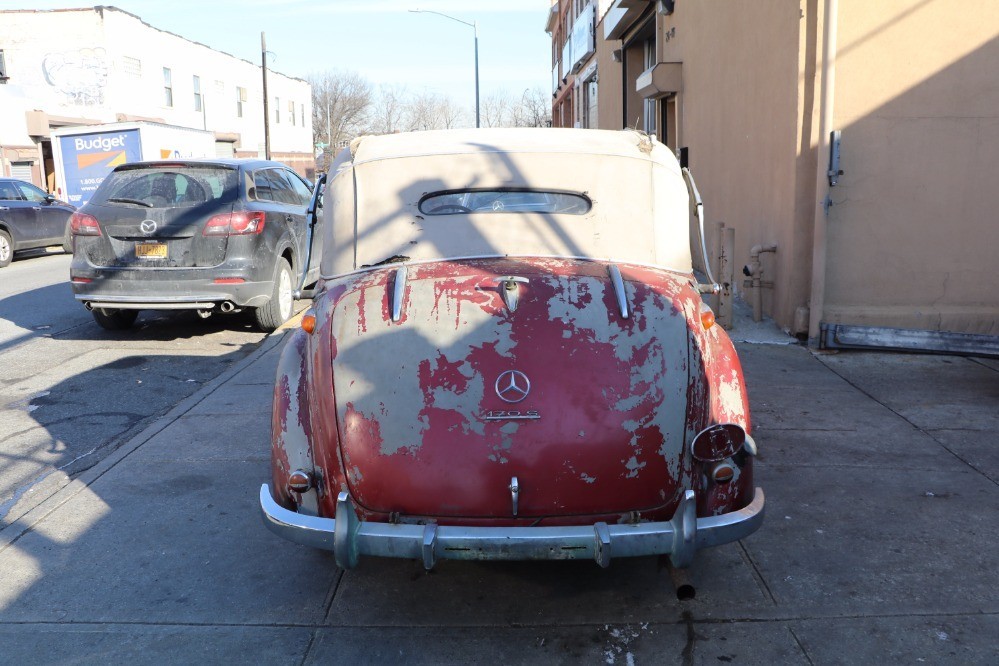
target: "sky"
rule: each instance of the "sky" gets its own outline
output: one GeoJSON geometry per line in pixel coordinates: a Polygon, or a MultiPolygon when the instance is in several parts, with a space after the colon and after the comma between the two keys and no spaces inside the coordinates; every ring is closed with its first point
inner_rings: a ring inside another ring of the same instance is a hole
{"type": "Polygon", "coordinates": [[[409,13],[410,9],[432,10],[478,26],[481,98],[502,92],[518,99],[525,89],[539,87],[548,92],[551,84],[550,38],[544,31],[551,0],[109,0],[105,3],[58,0],[0,0],[0,9],[44,9],[75,8],[107,4],[136,15],[150,25],[259,64],[261,58],[260,33],[266,33],[269,69],[304,79],[311,74],[335,70],[357,71],[376,85],[400,86],[411,92],[433,92],[451,96],[460,105],[474,108],[474,28],[431,13],[409,13]]]}

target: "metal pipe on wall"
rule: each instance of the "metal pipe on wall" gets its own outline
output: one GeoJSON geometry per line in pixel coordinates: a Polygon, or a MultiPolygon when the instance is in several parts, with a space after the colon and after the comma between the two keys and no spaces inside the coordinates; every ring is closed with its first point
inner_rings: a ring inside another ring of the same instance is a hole
{"type": "Polygon", "coordinates": [[[816,202],[813,227],[813,255],[809,323],[808,332],[809,344],[817,345],[819,341],[820,325],[823,316],[826,285],[827,233],[828,211],[830,205],[827,160],[830,144],[830,134],[833,124],[836,48],[838,28],[838,0],[825,0],[825,9],[823,25],[823,42],[819,132],[816,156],[816,202]]]}
{"type": "Polygon", "coordinates": [[[776,253],[777,247],[775,242],[768,245],[756,245],[751,248],[750,255],[750,263],[743,268],[743,273],[751,279],[748,285],[751,290],[751,295],[754,321],[759,323],[762,319],[762,288],[774,286],[772,281],[763,282],[763,267],[760,257],[761,253],[776,253]]]}

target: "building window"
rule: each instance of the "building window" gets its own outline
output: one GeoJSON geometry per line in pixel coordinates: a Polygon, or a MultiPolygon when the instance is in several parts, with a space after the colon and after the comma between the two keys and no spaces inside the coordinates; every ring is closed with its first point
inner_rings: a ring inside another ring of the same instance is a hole
{"type": "Polygon", "coordinates": [[[281,105],[279,97],[275,97],[275,124],[280,124],[280,113],[281,105]]]}
{"type": "Polygon", "coordinates": [[[305,128],[305,106],[303,103],[300,107],[301,117],[301,126],[305,128]]]}
{"type": "Polygon", "coordinates": [[[141,61],[137,58],[127,56],[123,56],[122,63],[124,74],[134,78],[141,78],[141,61]]]}
{"type": "Polygon", "coordinates": [[[7,73],[7,69],[5,61],[4,52],[1,48],[0,50],[0,84],[4,84],[8,81],[9,77],[7,73]]]}
{"type": "Polygon", "coordinates": [[[237,95],[237,117],[242,118],[244,113],[244,104],[248,99],[247,92],[246,88],[240,87],[236,87],[237,95]]]}
{"type": "MultiPolygon", "coordinates": [[[[655,135],[657,131],[657,100],[654,98],[645,98],[643,101],[643,130],[648,134],[655,135]]],[[[647,71],[656,65],[656,41],[654,37],[644,42],[644,54],[643,71],[647,71]]]]}
{"type": "Polygon", "coordinates": [[[168,107],[173,107],[172,75],[171,71],[169,68],[163,67],[164,91],[164,105],[168,107]]]}
{"type": "Polygon", "coordinates": [[[295,105],[294,101],[289,101],[288,110],[289,108],[289,119],[292,126],[296,125],[295,105]]]}
{"type": "Polygon", "coordinates": [[[194,74],[193,79],[194,103],[194,111],[199,112],[203,111],[200,77],[194,74]]]}
{"type": "Polygon", "coordinates": [[[582,111],[583,128],[598,128],[597,110],[598,94],[597,81],[596,76],[586,81],[583,86],[583,93],[582,97],[584,107],[582,111]]]}

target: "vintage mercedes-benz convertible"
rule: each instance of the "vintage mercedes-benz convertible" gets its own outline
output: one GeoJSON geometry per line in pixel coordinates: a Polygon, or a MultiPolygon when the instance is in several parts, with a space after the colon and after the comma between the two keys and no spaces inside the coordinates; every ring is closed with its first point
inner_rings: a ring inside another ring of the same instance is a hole
{"type": "Polygon", "coordinates": [[[640,132],[566,129],[498,129],[421,132],[359,138],[334,161],[325,187],[323,273],[310,308],[282,351],[277,375],[272,416],[273,484],[259,490],[265,525],[288,540],[333,551],[340,567],[354,567],[362,555],[415,558],[431,569],[439,559],[593,559],[602,566],[619,557],[667,554],[676,568],[688,566],[698,549],[742,539],[760,527],[764,511],[764,493],[753,485],[754,443],[742,371],[733,346],[700,296],[716,286],[697,282],[691,264],[691,210],[700,223],[699,249],[703,251],[703,215],[694,183],[665,146],[640,132]]]}

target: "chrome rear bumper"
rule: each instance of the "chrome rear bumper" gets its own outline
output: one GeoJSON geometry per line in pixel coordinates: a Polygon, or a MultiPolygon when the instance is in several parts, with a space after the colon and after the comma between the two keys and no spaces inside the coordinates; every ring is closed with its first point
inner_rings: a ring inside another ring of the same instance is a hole
{"type": "Polygon", "coordinates": [[[357,565],[360,555],[421,559],[428,570],[440,559],[481,560],[528,560],[593,559],[601,566],[608,566],[611,558],[669,554],[675,567],[688,567],[698,549],[740,540],[758,529],[763,520],[765,499],[762,489],[756,487],[753,501],[743,509],[718,516],[697,518],[694,493],[688,489],[671,521],[612,525],[600,521],[592,525],[553,527],[476,527],[400,524],[359,521],[349,494],[339,493],[335,519],[303,515],[283,508],[274,501],[267,483],[260,489],[260,507],[265,525],[281,537],[303,545],[332,550],[339,567],[352,568],[357,565]]]}

